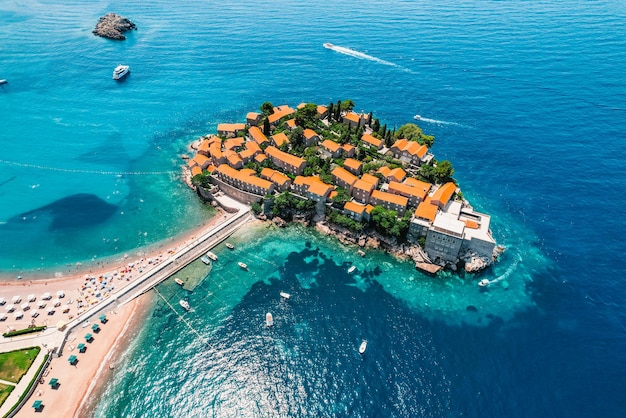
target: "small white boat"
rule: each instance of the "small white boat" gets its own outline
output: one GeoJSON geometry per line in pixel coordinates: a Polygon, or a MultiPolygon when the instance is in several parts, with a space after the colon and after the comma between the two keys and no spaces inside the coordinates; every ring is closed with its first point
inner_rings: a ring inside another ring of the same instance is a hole
{"type": "Polygon", "coordinates": [[[421,120],[421,116],[418,114],[417,113],[414,117],[415,120],[421,120]]]}
{"type": "Polygon", "coordinates": [[[0,81],[0,85],[6,84],[9,82],[5,79],[1,79],[0,81]]]}
{"type": "Polygon", "coordinates": [[[325,48],[330,49],[334,48],[334,45],[331,43],[324,43],[323,46],[325,48]]]}
{"type": "Polygon", "coordinates": [[[481,287],[484,287],[489,286],[491,282],[487,279],[483,279],[477,284],[481,287]]]}
{"type": "Polygon", "coordinates": [[[180,306],[187,311],[191,310],[190,309],[190,306],[188,302],[184,300],[181,299],[179,302],[180,306]]]}
{"type": "Polygon", "coordinates": [[[362,354],[366,351],[367,345],[367,340],[363,340],[359,348],[359,353],[362,354]]]}
{"type": "Polygon", "coordinates": [[[359,256],[363,257],[365,256],[365,252],[361,250],[358,250],[357,253],[359,256]]]}
{"type": "Polygon", "coordinates": [[[206,256],[210,258],[211,260],[215,261],[219,260],[218,259],[217,255],[210,251],[209,250],[206,254],[206,256]]]}
{"type": "Polygon", "coordinates": [[[184,284],[184,283],[181,279],[177,278],[174,278],[175,283],[176,283],[181,286],[185,285],[184,284]]]}
{"type": "Polygon", "coordinates": [[[114,69],[113,74],[113,79],[116,80],[120,80],[130,73],[130,69],[129,66],[125,65],[119,65],[114,69]]]}
{"type": "Polygon", "coordinates": [[[290,299],[291,295],[288,293],[284,292],[280,292],[280,296],[285,299],[290,299]]]}
{"type": "Polygon", "coordinates": [[[201,257],[201,260],[204,264],[209,265],[211,264],[211,261],[206,255],[201,257]]]}
{"type": "Polygon", "coordinates": [[[348,269],[348,273],[352,273],[356,270],[356,266],[352,265],[354,266],[352,266],[348,269]]]}
{"type": "Polygon", "coordinates": [[[232,250],[233,248],[234,250],[234,245],[233,245],[229,243],[225,243],[225,245],[227,248],[232,250]]]}
{"type": "Polygon", "coordinates": [[[248,268],[246,264],[242,262],[238,262],[239,267],[245,270],[249,269],[248,268]]]}
{"type": "Polygon", "coordinates": [[[269,327],[273,326],[274,322],[273,323],[273,318],[272,314],[268,312],[267,314],[266,312],[266,323],[267,327],[269,327]]]}

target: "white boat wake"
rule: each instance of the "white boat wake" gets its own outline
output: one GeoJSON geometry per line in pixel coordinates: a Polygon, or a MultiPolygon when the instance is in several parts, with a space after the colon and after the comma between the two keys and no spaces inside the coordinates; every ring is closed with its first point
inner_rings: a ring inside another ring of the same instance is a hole
{"type": "Polygon", "coordinates": [[[427,118],[423,117],[419,115],[415,115],[414,118],[415,120],[422,121],[428,123],[446,125],[451,125],[462,126],[461,124],[454,122],[445,121],[427,118]]]}
{"type": "Polygon", "coordinates": [[[361,59],[372,61],[381,64],[401,69],[408,72],[413,72],[407,68],[401,66],[392,62],[388,61],[366,54],[346,47],[339,46],[329,43],[325,43],[322,45],[326,48],[345,55],[361,59]]]}

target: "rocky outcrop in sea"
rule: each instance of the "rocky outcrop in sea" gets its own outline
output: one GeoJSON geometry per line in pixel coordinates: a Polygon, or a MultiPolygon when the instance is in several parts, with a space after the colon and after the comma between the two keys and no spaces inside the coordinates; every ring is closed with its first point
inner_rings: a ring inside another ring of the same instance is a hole
{"type": "Polygon", "coordinates": [[[114,13],[108,13],[100,18],[92,34],[114,40],[122,40],[126,39],[123,33],[130,30],[137,30],[136,25],[128,19],[114,13]]]}

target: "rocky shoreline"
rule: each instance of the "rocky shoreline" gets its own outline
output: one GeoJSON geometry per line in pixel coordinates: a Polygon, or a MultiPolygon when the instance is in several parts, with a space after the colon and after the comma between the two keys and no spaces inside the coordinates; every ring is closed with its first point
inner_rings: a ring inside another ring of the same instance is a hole
{"type": "Polygon", "coordinates": [[[94,35],[114,40],[122,40],[126,39],[123,33],[130,30],[136,30],[137,28],[133,22],[126,18],[114,13],[108,13],[101,17],[96,25],[95,29],[92,32],[94,35]]]}

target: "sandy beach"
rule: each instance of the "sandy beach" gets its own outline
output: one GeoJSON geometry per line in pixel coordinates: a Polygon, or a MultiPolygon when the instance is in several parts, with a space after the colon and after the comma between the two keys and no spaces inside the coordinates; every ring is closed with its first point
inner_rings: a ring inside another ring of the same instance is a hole
{"type": "Polygon", "coordinates": [[[110,366],[115,367],[117,357],[125,346],[124,342],[134,334],[134,330],[142,322],[143,314],[150,303],[151,296],[147,294],[122,307],[106,313],[107,321],[104,325],[96,318],[89,323],[99,323],[101,330],[97,333],[92,332],[90,327],[76,327],[69,336],[62,357],[53,359],[43,377],[43,383],[39,383],[30,399],[16,416],[21,417],[40,417],[44,416],[55,417],[79,417],[86,416],[90,402],[101,384],[106,380],[107,374],[111,372],[110,366]],[[40,412],[36,412],[31,406],[35,400],[42,400],[44,407],[40,412]],[[58,378],[59,384],[57,388],[53,388],[48,384],[51,378],[58,378]],[[71,365],[68,361],[70,355],[74,355],[79,359],[75,365],[71,365]],[[93,340],[89,343],[85,342],[84,335],[89,332],[93,334],[93,340]],[[85,352],[81,353],[77,347],[81,342],[87,346],[85,352]]]}

